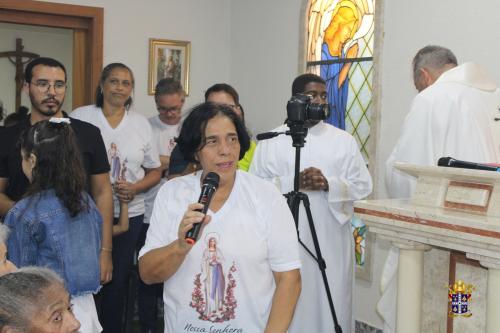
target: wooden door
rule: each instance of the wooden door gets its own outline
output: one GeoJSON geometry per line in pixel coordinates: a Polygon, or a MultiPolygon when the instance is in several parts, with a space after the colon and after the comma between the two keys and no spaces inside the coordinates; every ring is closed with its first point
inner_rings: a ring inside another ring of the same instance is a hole
{"type": "Polygon", "coordinates": [[[73,77],[72,88],[73,108],[93,103],[93,95],[97,87],[103,61],[103,8],[26,0],[0,0],[0,22],[73,29],[73,77]]]}

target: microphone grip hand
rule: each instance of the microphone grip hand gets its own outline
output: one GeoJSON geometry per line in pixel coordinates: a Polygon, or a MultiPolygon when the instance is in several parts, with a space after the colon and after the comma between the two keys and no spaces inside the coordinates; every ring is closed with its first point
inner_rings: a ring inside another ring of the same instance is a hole
{"type": "Polygon", "coordinates": [[[198,203],[190,205],[186,214],[190,217],[196,218],[198,220],[192,220],[186,219],[191,226],[184,235],[187,243],[191,245],[194,245],[202,231],[203,226],[211,220],[206,214],[209,208],[212,198],[218,187],[220,178],[218,174],[214,172],[210,172],[204,177],[203,183],[198,201],[198,203]]]}
{"type": "Polygon", "coordinates": [[[199,228],[196,236],[202,233],[203,227],[211,221],[211,217],[202,213],[204,205],[199,203],[194,203],[189,205],[187,210],[184,214],[178,229],[178,235],[179,243],[184,251],[189,251],[192,247],[194,243],[190,243],[187,238],[189,232],[194,228],[199,228]]]}

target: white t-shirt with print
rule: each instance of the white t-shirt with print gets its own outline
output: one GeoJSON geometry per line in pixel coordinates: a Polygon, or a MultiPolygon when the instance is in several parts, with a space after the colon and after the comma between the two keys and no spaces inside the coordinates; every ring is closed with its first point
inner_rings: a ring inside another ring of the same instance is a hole
{"type": "MultiPolygon", "coordinates": [[[[157,168],[160,166],[159,155],[157,151],[156,146],[152,144],[152,132],[151,127],[146,117],[138,113],[131,111],[126,111],[124,117],[116,128],[112,128],[106,119],[101,109],[92,104],[75,109],[69,116],[92,124],[100,129],[106,149],[110,166],[110,180],[113,185],[117,179],[124,179],[129,182],[134,183],[141,180],[145,174],[144,168],[157,168]]],[[[145,210],[144,199],[144,193],[138,193],[129,205],[129,216],[132,217],[144,214],[145,210]]],[[[118,199],[114,195],[114,216],[119,217],[119,204],[118,199]]]]}
{"type": "Polygon", "coordinates": [[[175,125],[169,125],[162,122],[158,115],[148,118],[148,120],[152,129],[153,139],[156,144],[159,155],[170,156],[176,144],[174,139],[179,135],[181,126],[181,122],[175,125]]]}
{"type": "MultiPolygon", "coordinates": [[[[181,126],[181,122],[175,125],[170,125],[163,123],[158,116],[159,115],[148,118],[148,120],[152,128],[153,142],[156,146],[159,155],[166,156],[170,156],[176,144],[175,139],[179,134],[181,126]]],[[[154,200],[160,187],[167,181],[163,176],[159,183],[150,189],[145,193],[145,206],[144,223],[149,223],[153,207],[154,200]]],[[[165,172],[168,173],[168,168],[165,172]]]]}
{"type": "MultiPolygon", "coordinates": [[[[283,272],[300,268],[299,249],[294,221],[284,198],[273,185],[255,176],[238,170],[232,193],[217,213],[208,212],[212,219],[175,274],[164,283],[165,333],[192,332],[223,332],[262,333],[266,326],[270,311],[275,287],[273,272],[283,272]]],[[[200,193],[200,172],[171,180],[162,186],[156,198],[145,245],[140,252],[140,256],[154,249],[168,245],[177,239],[178,226],[189,204],[197,201],[200,193]]]]}

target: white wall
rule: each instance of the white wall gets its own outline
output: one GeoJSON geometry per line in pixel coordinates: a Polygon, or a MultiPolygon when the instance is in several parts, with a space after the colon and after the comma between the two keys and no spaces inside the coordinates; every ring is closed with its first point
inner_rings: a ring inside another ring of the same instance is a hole
{"type": "Polygon", "coordinates": [[[53,2],[100,7],[104,8],[104,65],[113,62],[122,62],[130,67],[134,73],[135,81],[134,105],[136,110],[147,115],[157,114],[153,97],[147,94],[148,80],[149,38],[169,39],[191,41],[190,93],[186,100],[186,108],[203,100],[204,90],[215,82],[227,82],[230,77],[230,61],[231,57],[230,38],[230,0],[213,0],[207,1],[185,0],[155,0],[133,1],[111,0],[51,0],[47,2],[53,2]]]}
{"type": "Polygon", "coordinates": [[[298,74],[299,35],[300,27],[298,23],[302,0],[255,0],[251,1],[243,0],[233,0],[231,16],[231,82],[240,93],[241,102],[245,109],[248,126],[253,130],[254,134],[264,131],[268,131],[283,123],[286,116],[286,103],[291,95],[291,83],[298,74]]]}
{"type": "Polygon", "coordinates": [[[148,39],[152,37],[156,38],[186,40],[191,41],[191,67],[190,94],[186,101],[186,108],[203,100],[204,91],[212,84],[218,82],[227,82],[233,85],[241,95],[241,102],[244,106],[249,127],[256,133],[271,129],[282,123],[286,115],[285,105],[290,96],[291,82],[298,73],[299,33],[298,19],[302,0],[256,0],[252,1],[240,0],[212,0],[208,1],[194,0],[147,0],[144,5],[131,1],[109,0],[41,0],[46,1],[100,7],[104,8],[104,65],[111,62],[119,61],[131,66],[136,79],[135,98],[135,106],[137,110],[148,115],[156,113],[152,96],[147,95],[148,39]]]}
{"type": "MultiPolygon", "coordinates": [[[[68,76],[68,82],[71,82],[72,72],[73,32],[69,29],[61,29],[4,23],[0,23],[0,52],[14,51],[16,47],[16,38],[23,38],[24,52],[30,52],[38,54],[41,56],[53,57],[59,60],[65,65],[68,76]]],[[[14,65],[6,58],[0,58],[0,71],[1,75],[0,86],[0,98],[3,102],[6,110],[5,115],[15,111],[15,76],[16,70],[14,65]]],[[[72,99],[70,85],[63,106],[63,110],[71,111],[72,99]]],[[[21,105],[30,107],[29,97],[22,93],[21,105]]]]}

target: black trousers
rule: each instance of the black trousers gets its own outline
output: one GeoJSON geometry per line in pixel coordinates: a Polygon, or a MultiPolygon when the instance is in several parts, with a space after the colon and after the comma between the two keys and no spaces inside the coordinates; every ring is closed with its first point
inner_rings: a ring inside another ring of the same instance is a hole
{"type": "MultiPolygon", "coordinates": [[[[163,283],[147,285],[139,278],[138,281],[138,291],[137,295],[139,320],[141,326],[142,332],[155,332],[157,328],[158,312],[158,297],[162,297],[163,283]]],[[[149,224],[143,223],[141,233],[137,245],[137,254],[145,243],[147,231],[149,227],[149,224]]]]}
{"type": "MultiPolygon", "coordinates": [[[[143,215],[129,218],[129,230],[117,236],[113,237],[113,250],[112,254],[113,268],[113,276],[112,281],[104,285],[99,294],[100,302],[99,320],[103,328],[103,333],[118,333],[123,332],[122,327],[125,300],[130,274],[133,266],[134,258],[138,240],[141,233],[143,222],[143,215]]],[[[118,219],[116,217],[113,223],[117,223],[118,219]]]]}

